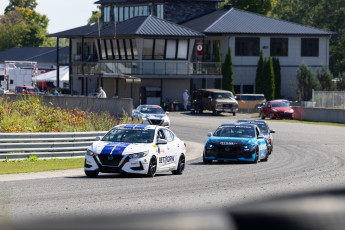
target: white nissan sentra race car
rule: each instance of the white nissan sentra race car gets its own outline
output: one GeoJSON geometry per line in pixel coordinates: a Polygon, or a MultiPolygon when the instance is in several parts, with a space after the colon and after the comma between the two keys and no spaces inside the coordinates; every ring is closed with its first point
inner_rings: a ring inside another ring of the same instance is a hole
{"type": "Polygon", "coordinates": [[[89,177],[96,177],[100,172],[105,173],[126,173],[145,174],[150,177],[154,177],[156,173],[171,171],[174,174],[182,174],[184,170],[185,166],[186,147],[185,143],[181,140],[169,129],[161,126],[137,124],[125,124],[113,127],[110,131],[89,147],[85,155],[84,172],[89,177]]]}

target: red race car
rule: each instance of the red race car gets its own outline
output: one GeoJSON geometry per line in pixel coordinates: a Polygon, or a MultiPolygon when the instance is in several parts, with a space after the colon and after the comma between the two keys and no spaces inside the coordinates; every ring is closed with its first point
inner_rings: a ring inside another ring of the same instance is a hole
{"type": "Polygon", "coordinates": [[[260,111],[260,115],[261,119],[266,119],[264,118],[268,117],[272,119],[282,119],[286,118],[289,119],[293,119],[294,117],[294,111],[291,107],[289,101],[285,100],[272,100],[267,102],[261,107],[260,111]]]}

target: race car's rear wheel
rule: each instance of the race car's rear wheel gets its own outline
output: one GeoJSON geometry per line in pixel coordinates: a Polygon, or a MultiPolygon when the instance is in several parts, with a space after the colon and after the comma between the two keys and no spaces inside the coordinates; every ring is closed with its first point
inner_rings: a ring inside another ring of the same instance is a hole
{"type": "Polygon", "coordinates": [[[152,158],[151,158],[147,174],[148,177],[154,177],[156,173],[157,167],[157,161],[155,157],[154,157],[152,158]]]}
{"type": "Polygon", "coordinates": [[[172,174],[177,175],[181,175],[183,172],[185,168],[185,158],[182,154],[179,159],[179,160],[178,164],[177,169],[172,171],[172,174]]]}
{"type": "Polygon", "coordinates": [[[98,170],[94,171],[85,171],[87,170],[84,171],[87,177],[93,177],[91,178],[96,177],[97,177],[99,173],[99,171],[98,170]]]}

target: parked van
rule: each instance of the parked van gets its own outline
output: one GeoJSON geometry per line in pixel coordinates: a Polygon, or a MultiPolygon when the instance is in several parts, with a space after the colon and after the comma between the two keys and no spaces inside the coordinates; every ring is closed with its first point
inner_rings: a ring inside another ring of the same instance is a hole
{"type": "Polygon", "coordinates": [[[231,113],[235,116],[238,109],[238,104],[232,92],[224,90],[216,89],[200,89],[193,91],[192,98],[192,105],[191,112],[193,113],[197,112],[201,113],[206,110],[212,111],[213,115],[219,114],[225,112],[231,113]]]}
{"type": "Polygon", "coordinates": [[[266,100],[264,94],[236,94],[236,99],[238,103],[238,107],[240,111],[247,112],[257,112],[258,110],[259,105],[260,105],[266,102],[266,100]]]}

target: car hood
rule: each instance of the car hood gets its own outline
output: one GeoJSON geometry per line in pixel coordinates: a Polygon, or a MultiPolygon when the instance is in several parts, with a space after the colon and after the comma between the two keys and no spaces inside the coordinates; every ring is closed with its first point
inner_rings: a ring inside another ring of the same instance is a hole
{"type": "Polygon", "coordinates": [[[271,109],[274,110],[275,110],[279,112],[290,112],[291,108],[287,107],[275,107],[271,109]]]}
{"type": "Polygon", "coordinates": [[[153,143],[133,143],[117,142],[113,142],[97,141],[92,144],[89,149],[92,151],[97,154],[108,154],[119,155],[123,155],[140,152],[147,151],[151,149],[155,146],[153,143]]]}
{"type": "Polygon", "coordinates": [[[230,137],[217,137],[213,136],[208,139],[209,144],[210,143],[222,145],[241,145],[254,144],[255,142],[255,138],[248,138],[230,137]]]}

